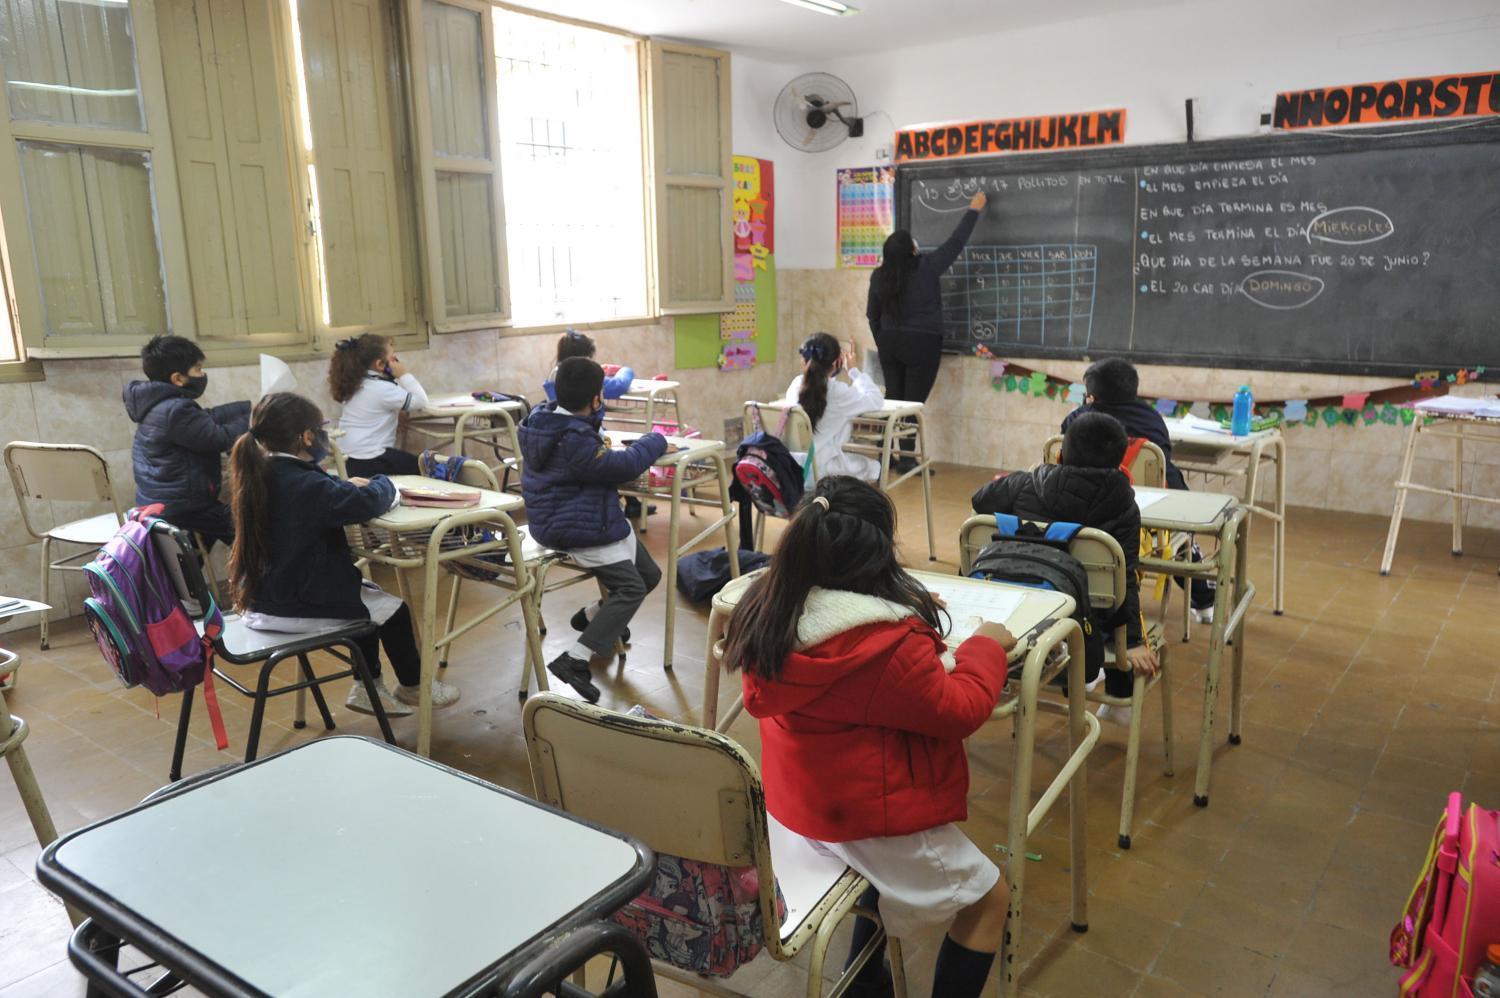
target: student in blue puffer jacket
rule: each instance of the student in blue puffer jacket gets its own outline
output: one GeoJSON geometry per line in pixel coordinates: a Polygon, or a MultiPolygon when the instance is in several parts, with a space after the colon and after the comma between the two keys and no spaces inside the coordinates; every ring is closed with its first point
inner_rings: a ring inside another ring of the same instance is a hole
{"type": "Polygon", "coordinates": [[[604,412],[604,371],[598,363],[583,357],[571,357],[559,363],[555,377],[556,401],[536,407],[518,429],[523,459],[522,489],[532,536],[546,547],[567,552],[576,563],[591,570],[608,594],[601,602],[579,610],[570,621],[581,637],[548,665],[548,670],[592,704],[601,696],[591,677],[592,659],[608,659],[646,595],[657,587],[662,574],[622,511],[618,486],[641,477],[666,450],[666,439],[658,433],[646,433],[625,449],[613,450],[601,431],[604,412]]]}
{"type": "Polygon", "coordinates": [[[199,534],[207,545],[215,541],[231,544],[235,533],[230,509],[221,502],[221,455],[228,453],[237,438],[248,430],[252,404],[245,400],[205,409],[196,401],[205,391],[208,379],[201,366],[206,356],[194,342],[171,334],[153,337],[141,351],[142,367],[147,379],[131,381],[122,392],[127,415],[138,426],[133,442],[132,461],[138,507],[158,503],[164,506],[162,518],[175,526],[199,534]]]}

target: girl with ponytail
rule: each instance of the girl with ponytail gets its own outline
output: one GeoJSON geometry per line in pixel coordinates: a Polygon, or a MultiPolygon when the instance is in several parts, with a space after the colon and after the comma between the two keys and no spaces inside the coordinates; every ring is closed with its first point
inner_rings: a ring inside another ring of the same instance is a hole
{"type": "MultiPolygon", "coordinates": [[[[768,815],[824,855],[836,857],[866,877],[872,885],[859,904],[877,906],[888,934],[900,939],[931,925],[949,925],[935,968],[932,994],[956,998],[980,996],[1005,926],[1009,892],[997,866],[954,824],[967,818],[968,775],[964,741],[988,720],[1003,689],[1013,637],[998,623],[985,623],[955,650],[952,672],[944,666],[943,606],[897,561],[894,508],[883,492],[850,476],[824,478],[787,525],[768,570],[751,585],[728,625],[724,667],[743,670],[744,708],[760,721],[762,771],[768,815]]],[[[880,952],[861,970],[848,995],[891,995],[890,976],[880,952]]],[[[873,922],[856,920],[850,962],[875,934],[873,922]]]]}
{"type": "Polygon", "coordinates": [[[346,434],[342,442],[348,474],[357,478],[383,474],[420,474],[418,457],[395,446],[401,421],[407,414],[427,408],[429,399],[421,384],[395,352],[391,338],[370,332],[338,341],[329,365],[328,386],[332,398],[342,406],[338,427],[346,434]]]}
{"type": "Polygon", "coordinates": [[[793,379],[784,400],[798,404],[807,414],[814,428],[813,453],[820,477],[846,475],[870,481],[879,479],[879,462],[864,455],[844,453],[843,448],[851,438],[854,420],[862,414],[880,408],[883,403],[882,390],[860,369],[855,343],[841,344],[830,334],[821,331],[807,338],[799,349],[804,373],[793,379]]]}
{"type": "MultiPolygon", "coordinates": [[[[249,431],[238,438],[229,457],[231,504],[237,531],[228,562],[232,601],[249,628],[299,634],[350,621],[374,620],[378,631],[356,642],[370,669],[387,716],[407,716],[419,700],[420,660],[409,610],[403,602],[365,581],[354,564],[343,528],[371,520],[392,508],[397,500],[395,485],[385,476],[340,481],[318,467],[329,451],[324,416],[312,401],[292,393],[274,393],[263,397],[252,412],[249,431]],[[382,643],[400,685],[390,692],[381,676],[380,651],[382,643]]],[[[355,681],[345,702],[350,710],[373,713],[365,686],[355,681]]],[[[433,681],[433,705],[438,708],[459,701],[456,687],[433,681]]]]}

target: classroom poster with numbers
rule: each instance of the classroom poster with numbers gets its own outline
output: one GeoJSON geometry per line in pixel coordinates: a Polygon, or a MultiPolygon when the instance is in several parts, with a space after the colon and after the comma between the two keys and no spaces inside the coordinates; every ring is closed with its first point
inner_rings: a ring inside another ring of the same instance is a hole
{"type": "Polygon", "coordinates": [[[893,167],[866,167],[837,170],[837,267],[841,269],[867,269],[879,266],[884,241],[895,229],[895,171],[893,167]]]}
{"type": "Polygon", "coordinates": [[[716,367],[722,371],[743,370],[775,359],[777,302],[774,257],[774,167],[769,160],[734,156],[732,171],[732,223],[734,230],[734,254],[735,306],[731,312],[679,317],[676,321],[676,366],[686,368],[716,367]]]}

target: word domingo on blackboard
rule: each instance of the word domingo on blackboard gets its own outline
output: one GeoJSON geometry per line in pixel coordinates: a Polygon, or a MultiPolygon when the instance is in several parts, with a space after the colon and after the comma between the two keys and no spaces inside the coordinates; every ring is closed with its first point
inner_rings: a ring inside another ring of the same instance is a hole
{"type": "Polygon", "coordinates": [[[1126,111],[1122,109],[1105,111],[1003,120],[992,120],[900,130],[897,134],[895,159],[897,163],[946,159],[1000,153],[1076,148],[1118,144],[1123,141],[1126,111]]]}
{"type": "Polygon", "coordinates": [[[1500,114],[1500,73],[1480,73],[1437,77],[1419,78],[1280,93],[1275,102],[1273,125],[1280,130],[1405,120],[1500,114]]]}

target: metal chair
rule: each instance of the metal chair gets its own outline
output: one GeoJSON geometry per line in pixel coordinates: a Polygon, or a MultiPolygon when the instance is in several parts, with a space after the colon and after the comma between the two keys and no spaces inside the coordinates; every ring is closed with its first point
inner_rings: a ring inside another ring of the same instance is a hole
{"type": "MultiPolygon", "coordinates": [[[[878,912],[855,906],[869,882],[853,870],[812,850],[801,837],[785,833],[768,820],[758,765],[736,742],[715,732],[658,719],[621,714],[549,693],[529,698],[522,716],[536,796],[539,801],[638,838],[657,852],[728,867],[754,867],[758,874],[760,912],[766,931],[766,951],[777,961],[793,960],[808,942],[814,944],[808,971],[808,996],[823,995],[823,969],[829,943],[838,925],[853,913],[879,923],[878,912]],[[776,893],[778,882],[787,907],[785,923],[779,916],[776,893]]],[[[658,962],[657,973],[719,996],[735,994],[699,976],[658,962]]],[[[830,991],[839,995],[872,955],[883,934],[880,930],[830,991]]],[[[906,994],[900,942],[893,938],[887,942],[897,998],[906,994]]]]}
{"type": "MultiPolygon", "coordinates": [[[[238,692],[254,701],[244,761],[255,760],[267,701],[273,697],[310,689],[326,730],[336,728],[321,688],[323,684],[351,677],[364,685],[383,737],[390,744],[397,744],[357,640],[375,632],[377,626],[369,620],[336,623],[312,632],[291,634],[250,629],[238,614],[224,614],[224,629],[213,642],[217,660],[233,665],[261,665],[254,689],[239,682],[215,663],[213,673],[238,692]],[[314,651],[324,651],[347,663],[351,668],[323,675],[316,675],[307,656],[314,651]],[[288,658],[297,658],[302,680],[273,687],[269,683],[277,665],[288,658]]],[[[188,533],[159,519],[152,523],[152,535],[185,610],[200,626],[214,601],[188,533]]],[[[169,778],[175,782],[180,778],[195,689],[190,687],[183,694],[169,778]]],[[[300,715],[293,724],[299,728],[306,726],[300,715]]]]}
{"type": "MultiPolygon", "coordinates": [[[[1117,843],[1121,849],[1130,849],[1143,709],[1147,693],[1162,684],[1162,699],[1165,775],[1173,776],[1173,731],[1170,688],[1167,678],[1167,657],[1162,624],[1154,621],[1145,628],[1145,644],[1158,654],[1159,670],[1150,680],[1138,673],[1134,674],[1132,694],[1129,698],[1115,697],[1099,689],[1086,692],[1088,701],[1132,709],[1127,745],[1120,823],[1117,843]]],[[[1102,615],[1113,614],[1124,604],[1127,592],[1125,556],[1114,536],[1093,528],[1082,528],[1075,536],[1068,549],[1088,573],[1090,605],[1102,615]]],[[[996,522],[992,516],[976,515],[965,521],[960,532],[960,574],[968,576],[978,552],[995,537],[996,522]]],[[[1105,650],[1105,664],[1129,671],[1126,653],[1126,630],[1123,623],[1112,634],[1105,650]]],[[[1046,523],[1036,523],[1045,531],[1046,523]]]]}
{"type": "MultiPolygon", "coordinates": [[[[804,481],[818,482],[817,457],[813,447],[814,429],[810,418],[801,406],[780,401],[764,403],[755,401],[748,401],[743,404],[742,423],[744,437],[763,427],[762,409],[780,413],[780,420],[774,433],[794,456],[801,455],[800,461],[804,469],[804,481]]],[[[762,547],[766,514],[755,508],[753,516],[754,531],[753,535],[756,551],[762,547]]]]}
{"type": "MultiPolygon", "coordinates": [[[[49,590],[52,571],[82,571],[82,562],[92,559],[98,548],[109,541],[124,521],[123,512],[113,487],[108,464],[102,453],[90,446],[14,441],[5,446],[5,461],[20,509],[23,526],[31,537],[41,541],[41,602],[52,603],[49,590]],[[109,503],[114,511],[71,521],[46,529],[39,529],[31,517],[29,501],[109,503]],[[51,558],[53,542],[85,546],[85,550],[52,562],[51,558]]],[[[49,648],[49,611],[43,609],[40,621],[40,649],[49,648]]]]}

